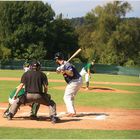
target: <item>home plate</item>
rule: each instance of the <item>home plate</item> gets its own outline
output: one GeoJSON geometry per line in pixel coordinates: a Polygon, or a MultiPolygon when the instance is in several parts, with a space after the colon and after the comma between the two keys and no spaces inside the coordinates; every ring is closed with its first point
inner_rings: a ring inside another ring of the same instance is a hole
{"type": "Polygon", "coordinates": [[[97,116],[93,119],[98,120],[105,120],[107,116],[103,115],[98,115],[100,116],[97,116]]]}

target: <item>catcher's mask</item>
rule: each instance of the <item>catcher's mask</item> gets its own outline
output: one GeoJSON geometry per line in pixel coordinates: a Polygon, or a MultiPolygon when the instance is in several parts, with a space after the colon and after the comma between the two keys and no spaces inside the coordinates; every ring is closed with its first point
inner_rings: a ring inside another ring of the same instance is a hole
{"type": "Polygon", "coordinates": [[[39,61],[35,60],[33,60],[31,64],[31,69],[36,70],[40,70],[41,66],[39,61]]]}
{"type": "Polygon", "coordinates": [[[27,60],[23,65],[23,67],[29,67],[30,65],[30,64],[27,60]]]}
{"type": "Polygon", "coordinates": [[[23,65],[23,68],[26,73],[29,69],[30,71],[30,64],[27,60],[23,65]]]}
{"type": "Polygon", "coordinates": [[[57,52],[54,57],[55,61],[57,59],[61,60],[65,58],[64,57],[62,53],[61,52],[57,52]]]}

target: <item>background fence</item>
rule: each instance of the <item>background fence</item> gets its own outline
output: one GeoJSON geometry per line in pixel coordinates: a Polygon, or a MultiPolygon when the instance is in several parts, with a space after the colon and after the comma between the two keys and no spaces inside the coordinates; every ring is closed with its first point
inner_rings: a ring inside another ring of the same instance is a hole
{"type": "MultiPolygon", "coordinates": [[[[140,67],[135,68],[133,67],[129,68],[131,67],[126,67],[111,65],[99,64],[95,64],[92,69],[92,73],[114,74],[121,75],[125,75],[140,76],[140,67]]],[[[9,60],[11,61],[1,62],[0,60],[0,69],[22,69],[23,67],[23,63],[24,65],[25,60],[9,60]]],[[[55,61],[51,60],[41,60],[43,61],[39,61],[41,62],[41,66],[42,70],[47,71],[55,71],[57,67],[57,63],[56,65],[55,61]]],[[[73,63],[78,70],[79,72],[82,68],[86,63],[73,63]]]]}

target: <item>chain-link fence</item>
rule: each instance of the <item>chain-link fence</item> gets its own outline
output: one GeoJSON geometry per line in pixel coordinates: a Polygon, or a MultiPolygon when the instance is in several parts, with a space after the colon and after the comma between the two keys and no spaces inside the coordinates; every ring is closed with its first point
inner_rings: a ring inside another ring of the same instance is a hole
{"type": "MultiPolygon", "coordinates": [[[[139,76],[140,74],[140,67],[134,68],[125,67],[112,65],[99,64],[95,64],[92,69],[92,73],[102,73],[111,74],[124,75],[128,75],[139,76]]],[[[23,65],[25,61],[26,60],[12,60],[4,62],[0,61],[0,69],[23,69],[23,65]]],[[[42,60],[41,62],[40,60],[42,70],[45,71],[55,71],[57,67],[57,65],[54,60],[42,60]]],[[[79,72],[82,68],[82,67],[86,65],[86,63],[73,63],[73,64],[78,70],[79,72]]]]}

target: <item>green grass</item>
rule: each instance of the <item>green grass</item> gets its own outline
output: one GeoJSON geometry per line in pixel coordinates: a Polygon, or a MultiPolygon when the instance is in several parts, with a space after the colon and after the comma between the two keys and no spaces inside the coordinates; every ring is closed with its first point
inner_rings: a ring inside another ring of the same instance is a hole
{"type": "Polygon", "coordinates": [[[132,76],[120,75],[115,75],[101,74],[92,74],[91,81],[93,78],[93,82],[95,79],[95,81],[106,82],[119,82],[134,83],[140,83],[140,78],[136,76],[132,76]]]}
{"type": "Polygon", "coordinates": [[[55,129],[34,129],[12,128],[6,128],[0,127],[0,139],[139,139],[140,137],[140,130],[135,130],[119,131],[107,130],[109,131],[101,130],[89,130],[67,129],[63,130],[55,129]]]}
{"type": "MultiPolygon", "coordinates": [[[[120,85],[109,85],[109,87],[114,89],[125,90],[136,93],[140,93],[140,86],[134,86],[120,85]]],[[[102,85],[103,87],[107,85],[102,85]]],[[[100,84],[100,86],[101,86],[101,85],[100,84]]],[[[108,85],[107,86],[108,88],[108,85]]]]}
{"type": "MultiPolygon", "coordinates": [[[[93,80],[97,81],[104,82],[108,81],[106,82],[123,82],[134,83],[132,82],[140,83],[140,78],[135,76],[118,75],[114,75],[102,74],[92,74],[91,79],[91,80],[95,81],[93,80]]],[[[21,77],[21,75],[22,75],[24,71],[22,70],[0,70],[0,77],[21,77]]],[[[57,74],[54,72],[49,72],[45,71],[46,75],[47,73],[51,73],[48,76],[49,79],[63,79],[62,75],[57,74]]]]}
{"type": "Polygon", "coordinates": [[[0,102],[7,102],[9,95],[16,87],[17,85],[18,87],[19,82],[17,81],[0,81],[0,102]]]}
{"type": "Polygon", "coordinates": [[[23,70],[0,70],[0,77],[16,77],[17,78],[21,76],[24,72],[23,70]]]}
{"type": "Polygon", "coordinates": [[[139,100],[140,98],[140,94],[127,94],[111,93],[84,93],[86,94],[82,93],[84,94],[78,94],[76,102],[76,105],[88,106],[110,108],[116,108],[133,109],[140,109],[140,104],[139,100]]]}
{"type": "MultiPolygon", "coordinates": [[[[0,70],[0,77],[13,77],[20,78],[21,76],[24,72],[23,70],[0,70]]],[[[45,71],[46,75],[47,74],[49,73],[48,78],[55,79],[61,79],[59,78],[63,79],[62,75],[56,74],[55,72],[51,72],[45,71]]]]}
{"type": "MultiPolygon", "coordinates": [[[[76,97],[76,105],[87,106],[99,107],[116,108],[136,109],[138,109],[140,108],[140,104],[139,100],[140,96],[140,86],[136,86],[116,85],[108,85],[110,84],[105,85],[101,84],[99,85],[93,83],[89,84],[92,86],[101,87],[107,87],[113,89],[125,90],[133,92],[136,94],[113,93],[109,92],[109,91],[105,93],[104,92],[100,93],[102,92],[91,92],[87,93],[87,91],[83,91],[83,92],[80,91],[76,97]]],[[[93,81],[103,81],[122,82],[126,82],[130,81],[132,82],[139,83],[140,81],[140,79],[137,77],[127,76],[113,75],[99,74],[95,74],[91,76],[94,78],[90,80],[93,81]]],[[[19,81],[0,81],[0,102],[7,102],[8,97],[9,95],[12,91],[19,83],[19,81]]],[[[66,86],[66,83],[62,82],[49,82],[49,92],[57,104],[60,105],[64,104],[63,99],[64,90],[59,90],[54,88],[54,87],[59,86],[66,86]]],[[[4,73],[8,75],[15,76],[15,74],[16,72],[19,77],[21,75],[22,71],[13,71],[9,70],[3,71],[1,69],[0,74],[0,78],[3,74],[4,78],[6,75],[4,77],[4,73]],[[7,73],[11,72],[10,73],[10,74],[7,73]]],[[[59,75],[55,73],[51,73],[48,75],[48,79],[63,79],[62,75],[59,75]]]]}
{"type": "MultiPolygon", "coordinates": [[[[40,129],[10,128],[0,127],[0,139],[140,139],[140,130],[123,130],[118,131],[114,130],[93,130],[67,129],[63,130],[59,129],[40,129]]],[[[96,85],[98,84],[91,83],[91,86],[102,87],[106,87],[115,89],[126,90],[133,92],[137,92],[133,94],[113,93],[109,92],[109,91],[105,93],[98,92],[98,93],[91,92],[87,93],[87,91],[79,92],[77,95],[75,102],[77,106],[85,106],[111,108],[115,108],[136,109],[140,109],[140,86],[115,85],[111,85],[109,84],[105,85],[101,84],[96,85]]],[[[92,75],[91,81],[104,82],[115,82],[136,83],[140,83],[140,79],[138,77],[117,75],[97,74],[93,74],[95,75],[92,75]]],[[[18,85],[20,81],[6,81],[2,80],[4,81],[0,81],[0,102],[7,102],[10,92],[18,85]]],[[[49,92],[56,103],[58,105],[64,105],[63,98],[64,90],[58,90],[53,87],[60,86],[66,86],[66,83],[60,82],[50,82],[49,85],[49,92]]],[[[20,78],[23,73],[23,71],[19,70],[20,71],[12,70],[0,70],[0,77],[15,77],[20,78]]],[[[48,79],[63,79],[62,75],[59,75],[55,73],[51,73],[48,75],[48,79]]],[[[45,72],[46,74],[49,72],[45,72]]]]}

